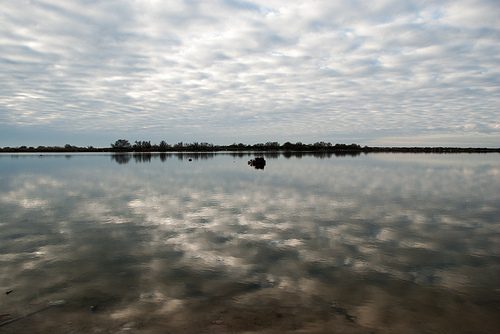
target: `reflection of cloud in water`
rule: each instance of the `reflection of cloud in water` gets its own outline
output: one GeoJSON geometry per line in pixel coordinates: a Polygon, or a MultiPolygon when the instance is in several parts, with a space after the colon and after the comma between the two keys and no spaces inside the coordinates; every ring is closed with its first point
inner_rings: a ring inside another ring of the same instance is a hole
{"type": "MultiPolygon", "coordinates": [[[[335,201],[335,192],[330,196],[323,196],[302,188],[280,188],[269,185],[258,185],[255,189],[248,183],[245,188],[234,190],[230,196],[212,196],[210,191],[201,192],[198,188],[197,199],[188,193],[194,190],[182,187],[173,199],[152,193],[140,202],[131,202],[136,213],[144,214],[146,221],[152,224],[167,221],[172,230],[183,235],[182,240],[169,239],[184,251],[188,244],[192,254],[193,246],[200,258],[212,259],[219,258],[221,250],[226,251],[239,247],[245,239],[268,246],[285,245],[287,240],[298,234],[302,238],[300,247],[295,247],[296,257],[307,251],[309,259],[312,253],[321,258],[337,251],[351,259],[342,261],[353,267],[358,267],[357,262],[362,262],[361,268],[385,272],[398,277],[407,275],[410,266],[428,266],[428,254],[424,254],[420,260],[418,256],[401,255],[402,259],[393,259],[398,254],[383,255],[385,250],[408,249],[445,252],[449,257],[460,257],[464,249],[482,244],[490,232],[483,226],[481,231],[477,230],[477,222],[466,221],[454,212],[456,201],[449,200],[441,194],[435,194],[444,202],[434,202],[418,197],[420,193],[431,191],[442,192],[450,187],[448,182],[445,187],[436,187],[436,180],[427,180],[431,177],[427,170],[416,174],[394,175],[394,172],[402,174],[407,172],[401,171],[390,171],[392,182],[384,174],[386,170],[377,171],[377,177],[367,177],[363,170],[358,174],[366,179],[358,179],[356,189],[363,189],[363,195],[350,198],[344,202],[335,201]],[[459,229],[455,233],[459,235],[464,228],[476,229],[477,236],[471,235],[465,241],[456,242],[453,228],[459,229]],[[391,202],[378,205],[378,195],[385,200],[398,199],[396,203],[391,202]],[[327,251],[318,247],[318,238],[331,248],[327,251]],[[402,175],[409,182],[401,186],[402,175]],[[179,198],[187,199],[185,203],[178,203],[179,198]],[[242,212],[236,217],[231,213],[235,211],[242,212]],[[388,182],[379,182],[384,177],[388,182]],[[222,242],[225,247],[218,247],[222,242]]],[[[340,185],[335,186],[349,191],[353,177],[342,177],[346,172],[339,167],[331,171],[340,185]]],[[[447,177],[456,189],[455,177],[447,177]]],[[[249,257],[240,260],[253,262],[254,258],[249,257]]],[[[457,193],[448,193],[452,197],[461,195],[457,193]]],[[[308,175],[326,175],[313,172],[308,175]]]]}
{"type": "Polygon", "coordinates": [[[267,298],[284,303],[297,298],[314,309],[318,299],[342,301],[356,310],[359,322],[372,326],[384,316],[373,310],[384,305],[396,313],[389,305],[393,295],[404,293],[425,305],[426,287],[443,287],[467,294],[468,288],[489,292],[497,286],[499,246],[497,219],[500,190],[493,163],[464,168],[456,163],[432,167],[405,162],[403,166],[370,157],[316,160],[310,157],[297,160],[274,159],[262,174],[246,167],[246,159],[242,158],[241,168],[234,165],[232,159],[213,159],[185,168],[181,161],[145,165],[95,166],[95,170],[81,169],[75,164],[59,173],[16,173],[12,181],[0,180],[5,187],[0,203],[2,209],[1,260],[0,282],[1,287],[17,285],[26,290],[20,303],[38,302],[46,297],[84,301],[90,296],[105,294],[112,318],[123,319],[150,310],[148,304],[156,304],[153,314],[174,313],[192,307],[195,300],[217,301],[230,300],[246,303],[267,298]]]}

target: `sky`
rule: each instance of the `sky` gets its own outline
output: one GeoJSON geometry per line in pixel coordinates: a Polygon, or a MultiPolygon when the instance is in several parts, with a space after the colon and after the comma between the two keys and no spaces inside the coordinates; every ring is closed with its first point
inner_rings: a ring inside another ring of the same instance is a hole
{"type": "Polygon", "coordinates": [[[224,145],[235,143],[256,144],[270,141],[352,143],[371,146],[431,146],[500,147],[500,2],[496,0],[373,0],[369,1],[289,0],[3,0],[0,9],[0,147],[66,145],[107,147],[118,139],[148,140],[153,143],[202,142],[224,145]]]}

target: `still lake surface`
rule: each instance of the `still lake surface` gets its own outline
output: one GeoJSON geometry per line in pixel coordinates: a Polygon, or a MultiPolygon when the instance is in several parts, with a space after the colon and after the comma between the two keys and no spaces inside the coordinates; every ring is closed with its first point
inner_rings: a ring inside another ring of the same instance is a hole
{"type": "Polygon", "coordinates": [[[500,327],[500,154],[372,154],[355,156],[263,154],[267,162],[264,171],[251,168],[246,161],[261,154],[247,153],[172,154],[1,154],[0,164],[0,333],[237,333],[241,332],[286,333],[496,333],[500,327]]]}

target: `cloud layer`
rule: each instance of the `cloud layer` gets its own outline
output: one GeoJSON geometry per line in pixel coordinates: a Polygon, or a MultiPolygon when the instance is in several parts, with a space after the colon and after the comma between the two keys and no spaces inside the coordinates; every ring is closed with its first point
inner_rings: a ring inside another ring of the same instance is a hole
{"type": "Polygon", "coordinates": [[[130,139],[204,141],[217,143],[281,141],[352,140],[362,143],[396,143],[402,138],[413,138],[413,143],[423,142],[467,144],[475,142],[497,147],[500,137],[499,97],[500,7],[496,1],[373,1],[369,4],[361,1],[249,1],[225,0],[203,1],[66,1],[54,0],[8,1],[0,11],[2,53],[0,57],[0,128],[5,131],[0,141],[32,145],[37,143],[20,143],[21,138],[46,139],[55,131],[91,145],[106,145],[117,136],[126,136],[130,139]]]}

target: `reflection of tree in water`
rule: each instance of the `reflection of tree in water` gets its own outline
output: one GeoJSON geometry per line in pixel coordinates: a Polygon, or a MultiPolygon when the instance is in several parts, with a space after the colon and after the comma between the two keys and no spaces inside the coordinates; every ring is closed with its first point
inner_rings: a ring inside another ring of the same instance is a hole
{"type": "Polygon", "coordinates": [[[189,161],[193,160],[197,160],[201,159],[202,160],[206,160],[214,158],[214,157],[218,154],[213,152],[201,153],[194,153],[188,152],[190,153],[186,153],[182,152],[184,153],[177,153],[176,155],[179,160],[185,160],[185,159],[189,161]]]}
{"type": "Polygon", "coordinates": [[[301,158],[307,156],[313,156],[320,159],[324,158],[339,157],[348,157],[346,156],[355,157],[361,155],[361,152],[357,151],[348,151],[326,152],[294,152],[286,151],[281,154],[286,158],[290,158],[294,157],[297,158],[301,158]]]}
{"type": "Polygon", "coordinates": [[[119,164],[126,164],[129,162],[131,158],[129,154],[115,154],[111,156],[111,159],[115,161],[119,164]]]}
{"type": "Polygon", "coordinates": [[[133,156],[135,163],[151,163],[152,159],[159,158],[162,162],[166,161],[168,157],[172,157],[173,154],[169,153],[138,153],[136,152],[132,154],[127,153],[121,154],[115,154],[110,157],[119,164],[125,164],[129,163],[133,156]]]}
{"type": "Polygon", "coordinates": [[[151,154],[149,153],[134,153],[134,155],[133,156],[136,163],[141,162],[151,162],[151,154]]]}
{"type": "MultiPolygon", "coordinates": [[[[206,160],[215,158],[218,155],[229,155],[235,158],[241,158],[254,156],[255,152],[249,151],[247,152],[201,152],[203,153],[191,152],[188,153],[184,152],[173,153],[155,152],[144,152],[124,153],[114,154],[110,157],[119,164],[127,164],[133,158],[136,163],[150,163],[155,159],[159,158],[162,162],[166,162],[168,158],[176,157],[180,161],[186,160],[190,161],[197,160],[206,160]]],[[[361,152],[348,151],[342,152],[297,152],[286,151],[282,152],[262,152],[262,159],[266,158],[267,159],[277,159],[282,156],[288,159],[293,157],[298,158],[309,156],[311,156],[322,159],[323,158],[339,157],[352,156],[352,157],[359,156],[361,152]]],[[[265,164],[265,160],[263,164],[258,162],[254,164],[250,164],[250,162],[256,159],[251,159],[248,164],[257,169],[264,169],[265,164]]]]}

